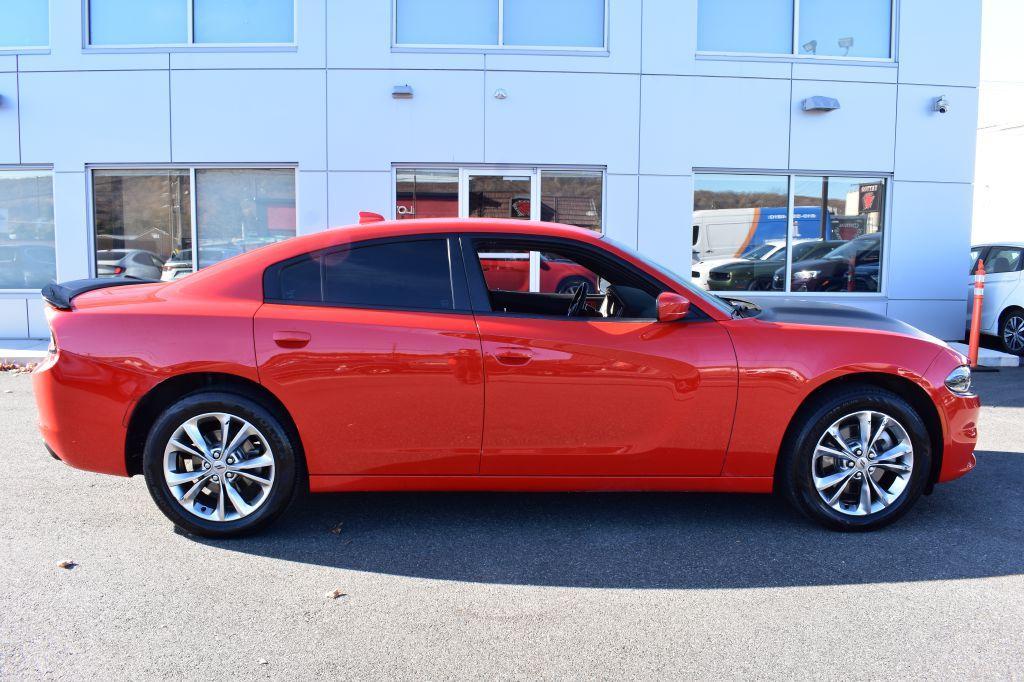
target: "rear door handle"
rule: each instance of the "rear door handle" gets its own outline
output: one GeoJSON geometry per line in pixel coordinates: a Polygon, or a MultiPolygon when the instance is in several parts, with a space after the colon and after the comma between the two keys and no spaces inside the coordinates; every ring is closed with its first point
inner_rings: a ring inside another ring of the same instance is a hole
{"type": "Polygon", "coordinates": [[[295,331],[275,331],[272,336],[273,340],[279,347],[286,348],[301,348],[307,345],[311,339],[311,335],[307,332],[295,331]]]}
{"type": "Polygon", "coordinates": [[[496,351],[494,355],[497,361],[502,364],[512,366],[521,366],[527,364],[532,359],[533,355],[529,350],[518,348],[503,348],[496,351]]]}

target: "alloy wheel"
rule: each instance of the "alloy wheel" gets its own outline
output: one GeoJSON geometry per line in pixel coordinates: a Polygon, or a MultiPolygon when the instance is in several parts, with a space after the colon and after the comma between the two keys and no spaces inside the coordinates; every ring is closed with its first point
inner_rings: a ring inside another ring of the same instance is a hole
{"type": "Polygon", "coordinates": [[[273,487],[276,461],[267,440],[255,426],[239,416],[221,412],[202,414],[188,419],[177,427],[166,445],[163,460],[164,479],[173,496],[186,511],[202,519],[218,522],[234,521],[250,515],[265,503],[273,487]]]}
{"type": "Polygon", "coordinates": [[[1024,317],[1016,313],[1005,320],[1002,336],[1007,349],[1014,353],[1020,354],[1024,349],[1024,317]]]}
{"type": "Polygon", "coordinates": [[[817,442],[811,462],[813,483],[820,498],[835,511],[848,516],[864,516],[881,511],[895,503],[907,489],[913,470],[914,459],[912,442],[905,428],[893,417],[877,411],[863,410],[843,416],[826,429],[817,442]]]}

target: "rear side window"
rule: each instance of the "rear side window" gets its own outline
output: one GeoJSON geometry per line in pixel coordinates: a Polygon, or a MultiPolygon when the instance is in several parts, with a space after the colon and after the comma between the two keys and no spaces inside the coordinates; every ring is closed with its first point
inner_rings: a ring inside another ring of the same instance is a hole
{"type": "Polygon", "coordinates": [[[269,272],[265,286],[267,298],[298,303],[315,303],[351,307],[439,310],[454,310],[452,281],[447,241],[443,239],[422,239],[409,241],[375,243],[316,253],[290,261],[269,272]]]}

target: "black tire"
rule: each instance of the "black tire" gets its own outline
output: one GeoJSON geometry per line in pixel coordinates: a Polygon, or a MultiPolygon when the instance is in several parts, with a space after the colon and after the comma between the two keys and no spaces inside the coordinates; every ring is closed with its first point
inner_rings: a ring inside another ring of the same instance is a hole
{"type": "Polygon", "coordinates": [[[143,473],[150,493],[160,510],[179,528],[189,533],[212,538],[238,537],[262,530],[282,514],[296,495],[304,478],[304,469],[286,428],[268,409],[251,399],[239,394],[215,391],[204,391],[187,395],[166,409],[154,423],[148,435],[143,456],[143,473]],[[260,431],[274,455],[274,480],[264,502],[252,513],[239,519],[228,521],[205,520],[186,511],[173,495],[164,478],[163,457],[165,447],[177,428],[190,418],[210,412],[224,412],[243,418],[260,431]]]}
{"type": "Polygon", "coordinates": [[[1004,311],[1000,318],[999,328],[998,332],[1001,346],[1005,352],[1019,356],[1024,356],[1024,346],[1015,347],[1008,337],[1008,333],[1023,328],[1019,325],[1024,325],[1024,309],[1014,307],[1004,311]]]}
{"type": "Polygon", "coordinates": [[[755,277],[748,283],[747,288],[748,291],[766,291],[771,289],[771,280],[762,278],[755,277]]]}
{"type": "Polygon", "coordinates": [[[869,531],[888,525],[903,516],[916,502],[923,492],[931,472],[931,442],[927,428],[922,418],[906,400],[891,391],[868,385],[846,386],[823,395],[812,408],[799,414],[781,455],[776,479],[777,487],[803,514],[831,529],[842,531],[869,531]],[[819,439],[832,424],[843,417],[862,410],[871,410],[889,415],[900,423],[909,437],[913,448],[913,466],[909,481],[897,499],[881,510],[862,516],[851,516],[835,510],[821,498],[813,483],[812,474],[813,455],[819,439]]]}
{"type": "Polygon", "coordinates": [[[569,293],[573,293],[581,284],[585,286],[587,295],[593,294],[594,293],[592,284],[585,277],[572,276],[574,277],[568,277],[560,281],[556,289],[556,293],[564,294],[569,293]]]}

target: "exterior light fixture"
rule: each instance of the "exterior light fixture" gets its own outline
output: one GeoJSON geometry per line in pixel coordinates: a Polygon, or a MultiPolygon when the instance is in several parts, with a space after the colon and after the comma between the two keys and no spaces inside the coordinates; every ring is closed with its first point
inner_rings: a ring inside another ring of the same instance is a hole
{"type": "Polygon", "coordinates": [[[812,40],[802,45],[802,49],[806,52],[812,54],[816,54],[817,46],[818,45],[817,40],[812,40]]]}
{"type": "Polygon", "coordinates": [[[838,40],[838,47],[845,49],[844,56],[848,56],[850,49],[854,44],[854,37],[843,37],[838,40]]]}
{"type": "Polygon", "coordinates": [[[837,99],[823,96],[813,96],[803,100],[802,107],[804,111],[819,111],[826,112],[841,109],[840,103],[837,99]]]}
{"type": "Polygon", "coordinates": [[[403,85],[397,85],[393,87],[392,96],[395,99],[413,99],[413,90],[411,86],[407,84],[403,85]]]}

